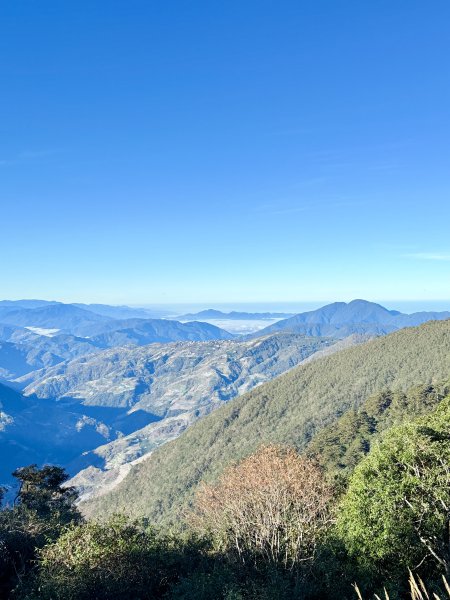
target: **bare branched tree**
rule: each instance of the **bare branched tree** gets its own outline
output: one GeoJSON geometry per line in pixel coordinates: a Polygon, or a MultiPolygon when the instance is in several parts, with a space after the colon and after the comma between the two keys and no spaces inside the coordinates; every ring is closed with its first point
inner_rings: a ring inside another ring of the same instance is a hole
{"type": "Polygon", "coordinates": [[[286,568],[292,568],[296,565],[313,559],[324,531],[333,519],[331,507],[332,491],[323,478],[320,468],[310,459],[299,456],[294,449],[271,445],[263,447],[240,463],[229,467],[214,485],[203,484],[196,497],[195,508],[190,521],[199,531],[210,534],[220,550],[235,551],[243,562],[250,557],[261,558],[273,564],[281,564],[286,568]]]}

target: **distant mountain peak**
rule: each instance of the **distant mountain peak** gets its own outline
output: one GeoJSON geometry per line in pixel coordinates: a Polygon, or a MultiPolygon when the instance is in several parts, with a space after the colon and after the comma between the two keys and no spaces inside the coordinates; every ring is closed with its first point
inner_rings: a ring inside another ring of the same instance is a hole
{"type": "Polygon", "coordinates": [[[428,320],[442,320],[450,318],[450,313],[446,312],[438,313],[418,313],[407,315],[395,310],[389,310],[380,304],[362,299],[355,299],[347,303],[343,302],[335,302],[324,306],[318,309],[299,314],[287,319],[281,320],[258,332],[258,336],[277,331],[288,331],[316,336],[326,336],[343,338],[355,333],[360,334],[381,335],[390,333],[403,327],[419,325],[428,320]]]}

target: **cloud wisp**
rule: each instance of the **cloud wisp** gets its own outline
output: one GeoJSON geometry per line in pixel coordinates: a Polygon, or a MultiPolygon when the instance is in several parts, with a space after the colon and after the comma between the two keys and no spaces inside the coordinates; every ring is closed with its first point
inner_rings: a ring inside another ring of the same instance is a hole
{"type": "Polygon", "coordinates": [[[410,253],[403,256],[406,258],[420,260],[433,261],[450,262],[450,253],[428,252],[420,252],[418,253],[410,253]]]}

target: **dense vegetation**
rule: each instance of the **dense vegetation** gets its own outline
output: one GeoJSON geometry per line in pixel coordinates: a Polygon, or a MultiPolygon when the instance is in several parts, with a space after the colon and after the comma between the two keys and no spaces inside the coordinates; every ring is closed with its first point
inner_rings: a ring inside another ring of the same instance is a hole
{"type": "MultiPolygon", "coordinates": [[[[67,475],[60,467],[25,467],[13,473],[20,484],[15,503],[0,510],[0,597],[21,600],[284,600],[344,600],[385,597],[394,600],[450,597],[450,589],[443,576],[450,580],[450,399],[448,382],[450,349],[450,324],[433,323],[414,330],[407,330],[302,367],[234,402],[236,408],[220,411],[227,421],[216,422],[216,414],[195,426],[198,448],[194,449],[191,430],[168,448],[175,448],[187,438],[191,454],[179,461],[183,469],[167,488],[173,494],[166,505],[151,509],[139,519],[118,514],[86,522],[76,508],[76,490],[65,486],[67,475]],[[166,523],[150,518],[169,508],[166,523]],[[198,462],[209,441],[213,453],[198,462]],[[167,525],[171,515],[179,514],[177,527],[167,525]],[[241,460],[229,461],[233,450],[241,460]],[[321,429],[316,438],[309,439],[315,429],[321,429]],[[238,444],[237,433],[248,436],[238,444]],[[333,428],[324,424],[335,416],[333,428]],[[177,489],[185,494],[176,502],[177,489]],[[340,416],[339,405],[348,409],[340,416]],[[312,402],[313,394],[318,394],[318,403],[312,402]]],[[[158,484],[167,480],[154,470],[150,472],[158,484]]],[[[148,489],[142,489],[141,504],[148,498],[148,489]]],[[[138,496],[133,491],[129,498],[128,509],[138,496]]],[[[166,465],[157,452],[155,465],[166,465]]]]}
{"type": "Polygon", "coordinates": [[[145,516],[156,522],[177,522],[180,514],[189,504],[201,479],[211,481],[229,464],[252,453],[262,443],[276,443],[289,444],[302,452],[316,434],[349,410],[358,407],[372,395],[386,390],[405,391],[414,384],[430,385],[447,379],[450,361],[450,321],[428,323],[420,327],[403,330],[296,368],[284,375],[234,400],[193,426],[175,441],[167,444],[153,454],[149,459],[134,467],[124,481],[110,494],[82,507],[86,514],[111,514],[122,510],[134,516],[145,516]]]}
{"type": "Polygon", "coordinates": [[[416,385],[405,391],[386,390],[373,395],[359,407],[348,411],[334,423],[325,428],[316,435],[307,449],[308,455],[313,456],[324,468],[327,474],[331,476],[342,475],[346,478],[360,461],[369,451],[374,441],[378,439],[382,433],[391,427],[410,420],[412,416],[421,416],[431,411],[450,391],[450,383],[438,383],[433,385],[416,385]]]}
{"type": "Polygon", "coordinates": [[[410,568],[438,582],[440,572],[450,577],[450,542],[449,535],[450,513],[450,397],[446,397],[429,416],[392,428],[359,464],[350,479],[349,487],[340,504],[336,532],[348,553],[362,569],[370,582],[379,581],[388,582],[396,592],[402,575],[410,568]]]}
{"type": "Polygon", "coordinates": [[[75,506],[77,494],[72,487],[62,487],[69,476],[60,468],[49,466],[39,469],[34,465],[16,470],[13,474],[18,483],[18,491],[12,507],[7,507],[0,511],[0,598],[6,598],[10,592],[22,582],[31,571],[39,549],[56,540],[68,525],[77,525],[82,521],[81,516],[75,506]]]}
{"type": "Polygon", "coordinates": [[[16,506],[1,511],[0,527],[2,596],[24,600],[157,600],[260,600],[320,600],[349,600],[356,597],[378,598],[380,593],[392,599],[447,598],[445,576],[450,576],[450,396],[442,400],[431,414],[389,429],[357,466],[342,497],[334,492],[317,463],[285,446],[263,446],[248,458],[226,469],[215,483],[203,485],[198,491],[183,535],[152,528],[146,520],[134,521],[118,515],[105,522],[82,522],[74,506],[74,492],[61,487],[66,475],[58,468],[48,467],[41,471],[32,466],[17,474],[22,482],[16,506]],[[417,588],[411,596],[408,584],[408,569],[413,569],[409,585],[417,588]],[[424,591],[423,580],[427,582],[429,594],[424,591]]]}

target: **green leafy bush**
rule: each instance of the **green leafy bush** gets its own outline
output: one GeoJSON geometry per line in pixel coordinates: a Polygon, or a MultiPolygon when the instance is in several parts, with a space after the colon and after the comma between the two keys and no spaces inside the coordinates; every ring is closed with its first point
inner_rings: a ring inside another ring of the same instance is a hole
{"type": "Polygon", "coordinates": [[[34,592],[28,597],[52,600],[90,600],[94,598],[98,600],[132,600],[161,598],[180,577],[199,567],[202,560],[199,550],[201,546],[191,541],[183,543],[168,535],[160,535],[154,530],[140,523],[131,521],[124,516],[116,515],[106,523],[90,522],[71,527],[54,543],[41,550],[38,557],[38,573],[33,586],[34,592]]]}
{"type": "Polygon", "coordinates": [[[408,568],[427,570],[441,569],[448,574],[450,570],[449,537],[450,495],[450,399],[446,398],[433,413],[412,423],[392,428],[381,442],[373,447],[369,454],[356,469],[350,480],[349,489],[342,502],[337,529],[350,555],[360,563],[388,580],[394,580],[406,574],[408,568]]]}
{"type": "Polygon", "coordinates": [[[5,508],[0,511],[0,597],[8,597],[12,590],[23,583],[32,571],[37,550],[49,542],[57,539],[67,525],[81,522],[81,516],[75,505],[77,495],[74,489],[63,485],[69,477],[60,467],[46,466],[41,469],[34,465],[16,470],[13,474],[18,481],[19,488],[14,506],[5,508]]]}

